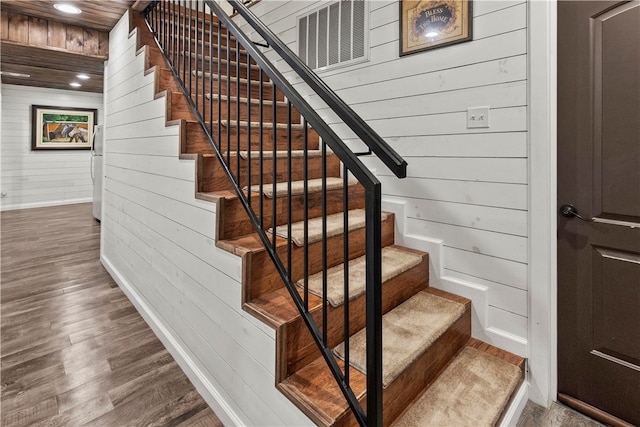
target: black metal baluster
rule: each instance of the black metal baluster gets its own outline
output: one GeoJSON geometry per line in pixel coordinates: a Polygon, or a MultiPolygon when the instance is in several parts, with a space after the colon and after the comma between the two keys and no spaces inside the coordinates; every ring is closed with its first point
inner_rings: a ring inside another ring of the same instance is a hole
{"type": "MultiPolygon", "coordinates": [[[[251,201],[252,194],[251,189],[252,170],[251,163],[252,144],[251,143],[251,132],[248,132],[247,137],[247,185],[249,189],[247,196],[248,200],[248,204],[251,208],[252,212],[254,211],[251,201]]],[[[247,121],[251,129],[251,84],[248,84],[247,89],[247,121]]],[[[247,52],[247,73],[249,73],[250,69],[250,64],[251,58],[247,52]]],[[[249,81],[251,76],[247,74],[248,79],[249,81]]],[[[240,101],[238,98],[238,106],[240,101]]],[[[239,106],[238,109],[239,112],[239,106]]]]}
{"type": "Polygon", "coordinates": [[[188,71],[189,75],[188,95],[191,99],[192,93],[192,49],[191,51],[192,44],[192,40],[191,36],[192,32],[192,23],[193,19],[192,10],[193,12],[192,5],[192,1],[190,1],[189,8],[189,13],[188,36],[188,59],[189,67],[188,71]]]}
{"type": "Polygon", "coordinates": [[[181,51],[182,59],[182,70],[181,79],[184,85],[186,81],[186,75],[187,53],[187,45],[186,47],[187,37],[186,31],[187,23],[187,0],[185,0],[183,8],[181,15],[182,21],[181,31],[182,37],[181,36],[182,47],[181,51]]]}
{"type": "Polygon", "coordinates": [[[212,11],[210,12],[209,27],[209,117],[209,134],[213,136],[213,77],[213,60],[212,56],[213,52],[213,20],[214,16],[212,11]]]}
{"type": "Polygon", "coordinates": [[[171,41],[171,64],[175,69],[176,61],[176,43],[175,20],[175,0],[170,0],[170,23],[171,33],[170,37],[171,41]]]}
{"type": "Polygon", "coordinates": [[[349,230],[348,217],[349,208],[348,199],[348,175],[349,173],[347,167],[343,163],[343,226],[345,231],[344,236],[344,253],[343,257],[344,261],[344,290],[343,288],[344,296],[344,355],[345,365],[344,380],[346,385],[349,386],[350,368],[349,359],[349,302],[350,298],[349,287],[349,237],[348,228],[349,230]]]}
{"type": "Polygon", "coordinates": [[[199,42],[199,7],[200,1],[196,0],[196,4],[195,15],[196,18],[195,23],[195,29],[194,34],[195,38],[194,51],[195,61],[193,75],[194,73],[195,84],[195,88],[194,92],[195,96],[194,105],[198,108],[198,102],[199,90],[198,92],[200,78],[198,65],[199,63],[199,54],[198,50],[199,42]]]}
{"type": "MultiPolygon", "coordinates": [[[[287,268],[289,281],[291,282],[292,274],[292,251],[291,234],[292,212],[292,137],[291,114],[291,102],[287,100],[287,155],[288,163],[287,168],[288,172],[287,175],[288,179],[287,186],[288,201],[287,218],[287,233],[289,237],[289,240],[287,248],[287,268]]],[[[277,110],[274,103],[273,109],[274,113],[274,116],[277,116],[277,110]]]]}
{"type": "Polygon", "coordinates": [[[205,105],[206,101],[205,92],[205,55],[205,37],[206,33],[205,28],[205,24],[207,15],[205,5],[203,5],[201,35],[201,42],[202,46],[201,51],[201,71],[202,69],[201,78],[201,98],[202,106],[201,115],[206,123],[206,109],[205,105]]]}
{"type": "MultiPolygon", "coordinates": [[[[274,250],[276,247],[276,228],[277,220],[276,222],[277,210],[276,212],[277,204],[277,195],[276,191],[277,179],[277,123],[276,109],[272,108],[272,145],[272,159],[273,181],[272,180],[273,188],[272,211],[272,220],[274,232],[272,238],[272,243],[274,250]]],[[[271,83],[272,97],[272,106],[276,105],[276,88],[272,81],[271,83]]],[[[288,239],[292,238],[288,235],[288,239]]]]}
{"type": "Polygon", "coordinates": [[[302,122],[303,124],[303,158],[304,162],[303,171],[303,217],[304,239],[304,253],[303,258],[304,264],[303,268],[304,282],[304,292],[303,299],[305,312],[309,312],[309,295],[308,282],[309,270],[308,266],[309,254],[308,231],[308,128],[306,118],[303,118],[302,122]]]}
{"type": "Polygon", "coordinates": [[[180,31],[180,23],[179,21],[180,17],[179,0],[174,0],[173,4],[174,28],[173,26],[175,44],[174,45],[174,61],[176,70],[179,70],[180,56],[180,50],[179,52],[180,45],[180,41],[179,37],[180,31]]]}
{"type": "Polygon", "coordinates": [[[261,67],[259,70],[259,171],[260,179],[259,188],[260,192],[259,205],[259,210],[260,226],[263,230],[264,226],[263,197],[263,166],[264,162],[263,143],[263,124],[264,120],[263,111],[264,102],[263,89],[263,71],[261,67]]]}
{"type": "MultiPolygon", "coordinates": [[[[227,126],[226,125],[227,145],[227,165],[231,167],[230,159],[231,143],[230,139],[231,139],[230,129],[231,123],[231,111],[230,107],[231,99],[231,90],[230,86],[231,82],[230,69],[230,64],[229,59],[230,57],[229,30],[230,29],[226,28],[226,80],[227,112],[226,120],[227,126]]],[[[239,129],[236,129],[236,132],[239,132],[239,129]]]]}
{"type": "MultiPolygon", "coordinates": [[[[220,152],[222,149],[222,130],[221,126],[222,110],[222,86],[220,70],[221,70],[221,24],[218,19],[217,28],[217,66],[216,70],[217,80],[217,95],[218,117],[218,148],[220,152]]],[[[227,101],[228,103],[228,96],[227,101]]]]}
{"type": "Polygon", "coordinates": [[[161,1],[160,6],[161,16],[161,20],[162,36],[160,40],[162,50],[166,57],[167,54],[166,41],[167,34],[166,33],[166,3],[165,1],[161,1]]]}
{"type": "Polygon", "coordinates": [[[322,313],[323,335],[323,343],[325,347],[328,346],[328,340],[327,325],[328,321],[327,316],[327,249],[327,197],[326,179],[327,177],[326,168],[326,143],[321,140],[321,145],[322,149],[321,153],[322,161],[322,213],[322,269],[323,273],[322,292],[322,313]]]}
{"type": "MultiPolygon", "coordinates": [[[[241,95],[240,88],[241,84],[240,73],[240,68],[239,45],[238,41],[236,39],[236,108],[236,119],[237,127],[236,125],[237,133],[236,137],[237,153],[237,171],[238,183],[240,184],[241,180],[240,173],[240,156],[239,158],[241,141],[240,134],[240,99],[241,95]]],[[[249,121],[247,124],[247,131],[248,139],[251,132],[251,124],[249,121]]],[[[230,39],[227,39],[227,43],[230,44],[230,39]]],[[[246,84],[249,86],[249,82],[246,84]]]]}
{"type": "Polygon", "coordinates": [[[166,56],[169,60],[171,56],[170,47],[170,7],[169,0],[164,0],[164,26],[166,34],[165,37],[165,48],[166,56]]]}

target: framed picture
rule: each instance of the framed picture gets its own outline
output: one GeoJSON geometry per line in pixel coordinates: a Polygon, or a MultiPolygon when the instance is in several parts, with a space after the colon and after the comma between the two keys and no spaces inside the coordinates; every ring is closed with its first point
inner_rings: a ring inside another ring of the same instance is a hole
{"type": "Polygon", "coordinates": [[[400,0],[400,56],[406,55],[453,44],[472,40],[472,0],[400,0]]]}
{"type": "Polygon", "coordinates": [[[97,122],[97,109],[89,109],[32,105],[32,150],[51,150],[90,149],[92,143],[94,126],[97,122]]]}

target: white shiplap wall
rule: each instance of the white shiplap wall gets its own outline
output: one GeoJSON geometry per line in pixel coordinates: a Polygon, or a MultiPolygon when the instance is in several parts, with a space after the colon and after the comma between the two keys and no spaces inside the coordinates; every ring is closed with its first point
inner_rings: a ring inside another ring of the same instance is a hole
{"type": "Polygon", "coordinates": [[[154,99],[153,73],[144,75],[144,55],[136,55],[135,35],[128,38],[128,21],[126,15],[110,33],[110,57],[106,75],[106,141],[104,207],[102,225],[102,262],[172,353],[206,400],[227,425],[311,425],[310,421],[275,388],[275,332],[241,310],[241,259],[215,247],[216,213],[214,204],[195,199],[195,165],[193,161],[178,159],[178,126],[165,127],[165,98],[154,99]]]}
{"type": "Polygon", "coordinates": [[[91,155],[89,151],[62,150],[58,151],[31,151],[31,105],[44,105],[98,109],[98,123],[102,123],[103,94],[2,84],[2,124],[0,149],[1,153],[1,192],[7,195],[0,200],[2,210],[87,202],[92,200],[93,188],[90,168],[91,162],[91,155]]]}
{"type": "MultiPolygon", "coordinates": [[[[397,0],[375,0],[370,2],[370,61],[352,66],[318,73],[324,81],[406,159],[409,165],[407,178],[399,181],[376,158],[362,158],[374,170],[383,184],[384,208],[397,212],[399,243],[430,251],[432,258],[431,284],[473,299],[475,336],[522,355],[527,355],[528,284],[527,279],[528,258],[527,59],[527,4],[524,0],[473,1],[473,41],[399,58],[399,9],[397,0]],[[466,129],[466,108],[489,105],[491,127],[487,129],[466,129]]],[[[317,1],[270,1],[257,3],[252,10],[296,53],[296,17],[317,6],[317,1]]],[[[316,109],[355,150],[362,147],[352,134],[284,63],[267,50],[267,54],[316,109]]],[[[246,32],[255,39],[260,38],[244,25],[246,32]]]]}

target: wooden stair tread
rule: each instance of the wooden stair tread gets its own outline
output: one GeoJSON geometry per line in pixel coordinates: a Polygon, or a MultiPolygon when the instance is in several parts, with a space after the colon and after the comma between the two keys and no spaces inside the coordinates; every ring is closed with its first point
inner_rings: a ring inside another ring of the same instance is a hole
{"type": "MultiPolygon", "coordinates": [[[[214,83],[219,79],[225,82],[227,81],[236,83],[239,81],[240,84],[246,84],[250,81],[245,78],[238,78],[234,76],[228,76],[216,74],[214,73],[204,72],[205,78],[209,78],[209,76],[214,83]]],[[[201,77],[203,74],[203,72],[195,70],[191,72],[194,77],[201,77]]],[[[273,83],[270,81],[262,81],[263,87],[272,87],[273,83]]],[[[252,79],[251,82],[252,85],[259,85],[261,81],[252,79]]]]}
{"type": "MultiPolygon", "coordinates": [[[[327,177],[325,180],[325,187],[327,191],[342,189],[344,186],[344,182],[343,178],[337,177],[327,177]]],[[[322,178],[316,178],[307,180],[307,189],[308,193],[314,193],[322,191],[322,178]]],[[[278,182],[275,186],[275,197],[287,197],[289,194],[289,182],[278,182]]],[[[304,194],[304,185],[305,181],[291,181],[291,194],[292,196],[304,194]]],[[[269,184],[263,184],[262,189],[262,193],[268,198],[273,198],[274,194],[274,187],[273,182],[269,184]]],[[[251,191],[258,193],[260,192],[260,185],[251,185],[251,191]]],[[[358,182],[350,182],[349,185],[356,185],[358,182]]],[[[245,186],[243,189],[246,191],[250,188],[245,186]]]]}
{"type": "MultiPolygon", "coordinates": [[[[250,125],[251,128],[260,128],[261,124],[258,122],[252,122],[233,120],[221,120],[213,123],[218,123],[222,126],[237,127],[247,127],[250,125]]],[[[304,124],[298,123],[291,123],[291,130],[304,130],[304,124]]],[[[271,121],[261,123],[263,129],[273,129],[274,125],[271,121]]],[[[280,129],[285,130],[289,128],[287,123],[276,123],[276,129],[280,129]]],[[[312,128],[309,126],[307,127],[310,129],[312,128]]]]}
{"type": "Polygon", "coordinates": [[[495,425],[523,378],[523,371],[518,367],[475,347],[466,344],[438,377],[404,412],[394,423],[394,427],[411,427],[417,425],[495,425]],[[474,382],[473,387],[465,387],[459,383],[465,378],[473,378],[474,382]],[[496,406],[492,405],[491,399],[497,399],[496,406]],[[482,386],[482,391],[477,391],[482,386]]]}
{"type": "MultiPolygon", "coordinates": [[[[343,234],[343,213],[341,212],[336,214],[328,215],[327,220],[326,234],[327,238],[343,234]]],[[[317,242],[321,240],[323,233],[317,229],[321,230],[323,221],[322,217],[308,219],[308,244],[317,242]],[[319,232],[313,233],[314,228],[319,232]]],[[[362,209],[354,209],[349,211],[348,216],[348,225],[349,231],[364,228],[365,224],[365,211],[362,209]]],[[[291,239],[299,246],[303,246],[305,242],[304,231],[304,221],[300,221],[290,225],[292,234],[291,239]]],[[[289,226],[285,224],[276,227],[275,234],[287,240],[288,237],[289,226]]],[[[382,211],[381,221],[384,222],[390,215],[382,211]]],[[[269,228],[269,233],[273,232],[273,228],[269,228]]]]}
{"type": "MultiPolygon", "coordinates": [[[[453,324],[464,314],[465,308],[462,304],[425,292],[418,293],[389,312],[383,315],[383,334],[385,338],[383,342],[383,383],[385,387],[389,385],[406,369],[453,324]]],[[[350,337],[350,364],[364,373],[366,369],[366,328],[350,337]]],[[[344,343],[337,346],[333,351],[342,358],[344,354],[344,343]]]]}
{"type": "MultiPolygon", "coordinates": [[[[320,357],[290,376],[284,381],[278,384],[278,388],[285,394],[302,404],[302,409],[312,420],[320,425],[328,426],[333,425],[335,421],[348,414],[349,407],[337,383],[322,357],[320,357]]],[[[350,369],[350,385],[358,399],[362,400],[366,393],[366,376],[354,369],[350,369]]],[[[338,365],[344,371],[344,363],[338,359],[338,365]]]]}
{"type": "MultiPolygon", "coordinates": [[[[282,287],[264,294],[246,303],[245,306],[255,313],[259,313],[261,317],[269,319],[270,326],[276,328],[286,323],[290,323],[299,317],[300,315],[286,287],[282,287]]],[[[317,309],[322,305],[321,299],[309,293],[309,298],[308,303],[310,312],[317,309]]],[[[299,295],[302,297],[302,291],[298,290],[299,295]]]]}
{"type": "MultiPolygon", "coordinates": [[[[291,158],[304,158],[305,150],[277,150],[276,153],[276,159],[287,159],[291,154],[291,158]]],[[[313,150],[309,149],[307,152],[307,159],[322,157],[322,150],[313,150]]],[[[262,159],[272,159],[274,156],[272,150],[262,150],[262,159]]],[[[251,151],[250,156],[252,160],[259,160],[261,151],[251,151]]],[[[249,151],[240,151],[239,153],[241,158],[247,160],[249,157],[249,151]]],[[[328,157],[334,154],[331,152],[326,152],[328,157]]],[[[236,152],[232,152],[231,155],[236,155],[236,152]]]]}
{"type": "MultiPolygon", "coordinates": [[[[230,252],[240,256],[250,252],[260,252],[265,250],[264,246],[257,233],[252,233],[250,234],[230,239],[220,240],[217,241],[217,246],[230,252]]],[[[276,237],[276,248],[287,245],[287,240],[280,237],[276,237]]]]}
{"type": "MultiPolygon", "coordinates": [[[[242,103],[247,104],[248,98],[244,97],[239,98],[235,96],[228,97],[227,95],[214,93],[216,94],[212,94],[212,95],[208,93],[204,95],[208,99],[216,99],[220,98],[221,101],[227,101],[230,97],[232,101],[238,100],[242,103]]],[[[260,99],[255,97],[251,97],[251,103],[253,104],[260,105],[260,99]]],[[[276,105],[281,107],[285,107],[289,104],[284,101],[276,101],[276,105]]],[[[263,99],[262,104],[272,106],[274,101],[268,100],[263,99]]]]}
{"type": "MultiPolygon", "coordinates": [[[[210,62],[216,66],[218,62],[218,57],[211,57],[208,55],[203,56],[206,64],[210,62]]],[[[202,59],[201,52],[192,52],[191,55],[192,58],[198,57],[200,61],[202,59]]],[[[234,70],[237,65],[237,61],[232,60],[229,61],[231,70],[234,70]]],[[[253,70],[260,70],[259,66],[256,64],[250,64],[250,68],[253,70]]],[[[223,58],[220,58],[220,65],[224,64],[226,68],[227,59],[223,58]]],[[[240,64],[241,70],[246,68],[246,62],[241,62],[240,64]]],[[[189,57],[189,52],[181,52],[181,56],[185,57],[189,57]]],[[[226,47],[223,47],[222,51],[226,51],[226,47]]],[[[235,50],[235,48],[231,48],[230,50],[235,50]]]]}
{"type": "MultiPolygon", "coordinates": [[[[420,264],[425,253],[420,254],[395,245],[382,248],[382,282],[384,283],[420,264]]],[[[345,263],[327,269],[327,300],[334,308],[344,303],[344,277],[345,263]]],[[[349,300],[364,294],[366,279],[365,255],[348,261],[349,283],[349,300]]],[[[308,277],[308,284],[309,292],[322,298],[322,290],[323,272],[319,272],[308,277]]],[[[296,283],[299,287],[304,288],[305,280],[301,279],[296,283]]]]}

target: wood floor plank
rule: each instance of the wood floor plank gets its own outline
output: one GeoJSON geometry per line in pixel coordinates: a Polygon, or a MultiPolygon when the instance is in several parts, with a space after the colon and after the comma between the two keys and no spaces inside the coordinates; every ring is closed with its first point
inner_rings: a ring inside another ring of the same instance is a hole
{"type": "Polygon", "coordinates": [[[171,356],[103,267],[99,259],[100,224],[92,218],[90,204],[62,206],[3,212],[0,216],[0,282],[0,329],[1,427],[31,426],[126,425],[222,425],[194,388],[171,356]]]}
{"type": "Polygon", "coordinates": [[[53,397],[37,403],[27,408],[17,411],[6,413],[3,411],[1,427],[17,427],[28,426],[42,419],[54,416],[58,413],[57,403],[55,397],[53,397]]]}

